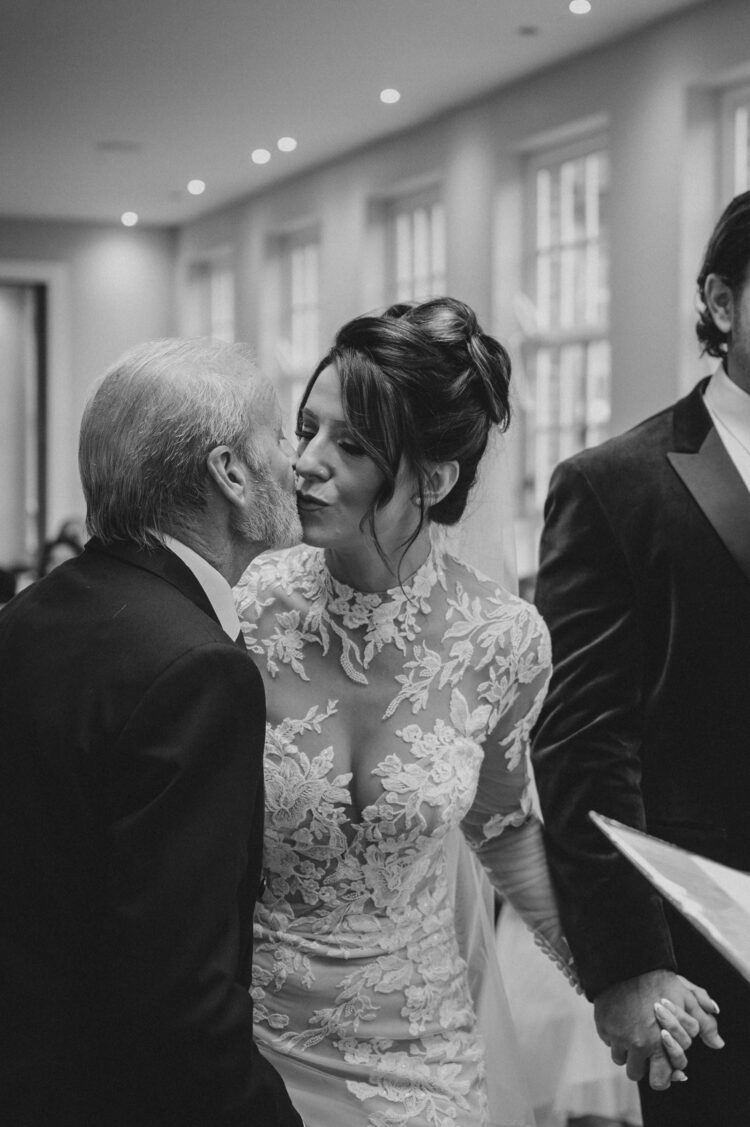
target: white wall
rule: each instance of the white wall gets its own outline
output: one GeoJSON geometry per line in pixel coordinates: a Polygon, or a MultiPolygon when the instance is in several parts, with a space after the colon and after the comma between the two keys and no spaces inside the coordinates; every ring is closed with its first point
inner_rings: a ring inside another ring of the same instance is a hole
{"type": "Polygon", "coordinates": [[[434,176],[442,181],[448,222],[448,290],[472,303],[491,329],[512,342],[516,329],[511,310],[512,296],[522,287],[521,232],[523,217],[521,171],[524,154],[534,137],[562,135],[574,122],[603,117],[608,122],[613,178],[611,201],[612,276],[613,430],[620,430],[667,403],[703,371],[692,337],[692,284],[706,237],[723,203],[713,171],[718,161],[713,130],[706,128],[706,106],[713,115],[716,82],[750,64],[750,4],[745,0],[713,0],[601,50],[591,52],[403,134],[277,186],[185,228],[179,235],[179,268],[221,240],[235,243],[239,273],[238,333],[256,343],[263,363],[272,364],[262,321],[264,245],[269,236],[302,220],[317,220],[323,238],[323,344],[343,321],[381,301],[377,263],[369,251],[367,218],[373,201],[403,184],[434,176]]]}
{"type": "Polygon", "coordinates": [[[523,162],[534,138],[563,136],[575,122],[607,120],[614,183],[611,195],[613,431],[621,430],[670,401],[704,371],[693,337],[693,284],[704,242],[725,199],[720,195],[715,117],[719,85],[729,77],[750,73],[750,4],[745,0],[711,0],[632,36],[503,89],[394,138],[356,152],[191,223],[179,232],[73,224],[0,221],[0,258],[58,264],[67,280],[69,375],[62,380],[63,403],[52,421],[57,450],[51,522],[80,507],[75,460],[76,430],[86,387],[125,348],[135,342],[184,330],[184,287],[188,264],[219,248],[231,247],[237,269],[237,333],[256,346],[262,366],[273,368],[273,329],[266,263],[269,240],[280,232],[316,222],[322,235],[323,347],[344,320],[383,302],[383,268],[375,219],[382,201],[400,188],[437,179],[442,183],[448,224],[448,290],[472,303],[487,327],[515,347],[519,331],[512,312],[513,297],[523,286],[523,162]]]}
{"type": "Polygon", "coordinates": [[[0,280],[50,283],[50,340],[48,532],[53,533],[65,517],[84,513],[77,471],[77,436],[81,411],[89,385],[126,349],[141,341],[175,334],[174,285],[175,235],[172,230],[124,228],[90,224],[0,220],[0,280]]]}

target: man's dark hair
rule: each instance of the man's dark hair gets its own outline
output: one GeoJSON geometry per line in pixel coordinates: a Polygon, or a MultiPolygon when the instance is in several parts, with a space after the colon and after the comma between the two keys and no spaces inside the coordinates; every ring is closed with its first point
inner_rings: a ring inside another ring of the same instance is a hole
{"type": "Polygon", "coordinates": [[[726,353],[727,334],[717,327],[705,302],[705,283],[708,276],[714,274],[721,278],[737,298],[744,285],[750,260],[750,191],[746,191],[733,199],[721,215],[707,244],[702,265],[697,280],[699,303],[699,318],[695,328],[701,346],[701,352],[720,358],[726,353]]]}

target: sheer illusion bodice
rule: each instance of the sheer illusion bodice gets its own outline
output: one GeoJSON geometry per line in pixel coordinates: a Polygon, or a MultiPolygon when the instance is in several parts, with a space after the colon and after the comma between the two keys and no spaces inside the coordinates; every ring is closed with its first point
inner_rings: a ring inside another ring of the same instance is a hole
{"type": "Polygon", "coordinates": [[[544,867],[536,845],[514,857],[501,839],[532,823],[526,743],[548,681],[550,654],[547,632],[535,609],[436,550],[407,582],[381,594],[361,593],[334,580],[320,549],[306,547],[263,556],[246,572],[236,594],[247,647],[264,674],[267,694],[265,894],[256,911],[253,984],[257,1041],[285,1078],[295,1102],[310,1125],[374,1127],[473,1127],[498,1120],[487,1111],[484,1049],[456,930],[446,863],[446,841],[458,826],[495,881],[540,930],[554,913],[544,872],[541,893],[534,883],[535,868],[544,867]]]}

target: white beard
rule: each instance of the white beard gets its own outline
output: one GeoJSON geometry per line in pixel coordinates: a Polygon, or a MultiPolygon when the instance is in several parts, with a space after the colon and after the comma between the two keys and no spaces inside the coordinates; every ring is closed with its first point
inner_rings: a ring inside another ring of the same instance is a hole
{"type": "Polygon", "coordinates": [[[275,480],[262,471],[256,474],[251,511],[236,519],[235,530],[242,538],[255,544],[264,544],[267,549],[287,548],[298,544],[303,536],[296,503],[296,495],[283,489],[275,480]]]}

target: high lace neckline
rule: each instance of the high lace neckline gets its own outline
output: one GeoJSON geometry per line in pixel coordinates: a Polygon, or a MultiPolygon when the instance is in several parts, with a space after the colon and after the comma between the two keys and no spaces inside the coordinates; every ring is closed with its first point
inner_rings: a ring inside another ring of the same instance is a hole
{"type": "Polygon", "coordinates": [[[420,601],[429,595],[439,577],[439,569],[436,549],[433,545],[422,564],[401,583],[380,591],[363,591],[336,578],[326,563],[324,552],[321,552],[321,566],[328,604],[362,606],[371,609],[387,603],[409,601],[420,601]]]}
{"type": "Polygon", "coordinates": [[[406,643],[412,641],[420,631],[417,615],[430,613],[429,596],[443,575],[440,557],[433,546],[424,562],[401,584],[380,592],[364,592],[336,579],[330,571],[321,552],[320,562],[324,603],[322,616],[326,624],[342,641],[341,664],[350,679],[363,683],[367,680],[362,671],[368,668],[373,658],[387,645],[393,645],[402,652],[406,652],[406,643]],[[357,637],[356,641],[350,636],[354,631],[357,637]]]}

